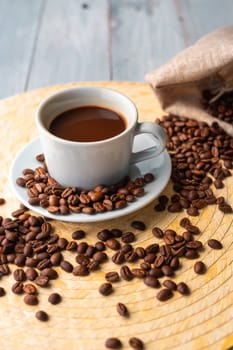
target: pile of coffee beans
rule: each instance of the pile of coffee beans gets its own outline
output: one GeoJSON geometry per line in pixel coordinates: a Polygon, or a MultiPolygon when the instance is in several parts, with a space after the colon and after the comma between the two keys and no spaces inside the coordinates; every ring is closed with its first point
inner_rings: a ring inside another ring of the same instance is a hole
{"type": "Polygon", "coordinates": [[[214,99],[214,94],[212,93],[208,90],[204,90],[202,96],[202,104],[207,113],[219,119],[228,123],[233,124],[233,91],[226,93],[222,94],[218,99],[212,101],[213,97],[214,99]]]}
{"type": "Polygon", "coordinates": [[[43,164],[35,169],[23,169],[23,176],[16,179],[18,185],[27,189],[28,201],[29,204],[35,206],[39,206],[46,209],[49,213],[56,214],[66,215],[70,213],[74,213],[95,214],[124,208],[130,203],[135,201],[139,197],[144,196],[144,186],[154,180],[154,176],[152,173],[148,173],[131,181],[129,175],[117,183],[109,186],[101,185],[97,185],[93,190],[86,190],[73,187],[64,187],[59,184],[49,175],[43,154],[37,155],[37,160],[42,162],[43,164]]]}
{"type": "MultiPolygon", "coordinates": [[[[25,304],[34,306],[39,304],[39,294],[40,288],[51,288],[53,279],[60,278],[56,269],[57,265],[64,271],[75,276],[87,276],[101,268],[101,264],[111,259],[117,268],[105,274],[105,280],[99,287],[99,293],[105,297],[114,293],[114,284],[123,281],[129,282],[136,278],[141,280],[145,285],[151,288],[160,289],[156,296],[159,301],[163,302],[171,298],[176,291],[183,295],[188,295],[191,291],[185,282],[176,283],[172,280],[180,267],[181,258],[190,259],[199,259],[203,246],[201,242],[195,238],[200,232],[199,228],[191,223],[188,217],[181,219],[180,226],[184,232],[179,233],[171,229],[163,230],[158,227],[153,227],[152,234],[157,240],[148,246],[135,246],[136,236],[132,230],[124,232],[118,228],[104,229],[98,232],[96,243],[92,246],[82,239],[87,235],[83,230],[77,229],[72,233],[70,242],[56,233],[51,223],[44,217],[31,215],[22,204],[19,209],[12,213],[12,218],[6,218],[0,217],[0,277],[6,276],[12,272],[15,281],[12,286],[12,292],[23,297],[25,304]],[[75,254],[76,265],[64,258],[63,251],[75,254]],[[163,242],[158,244],[158,239],[163,242]],[[163,282],[159,280],[166,278],[163,282]]],[[[130,317],[130,311],[126,305],[120,302],[116,306],[116,314],[126,318],[130,317]]],[[[54,291],[48,298],[48,303],[56,305],[62,301],[62,296],[54,291]]],[[[143,342],[138,338],[134,337],[129,340],[130,346],[135,349],[144,349],[143,342]]],[[[200,259],[194,266],[194,271],[198,274],[204,274],[207,268],[200,259]]],[[[145,223],[141,221],[131,221],[131,229],[142,231],[146,229],[145,223]]],[[[45,310],[39,310],[34,314],[39,321],[49,321],[49,316],[45,310]]],[[[215,239],[209,239],[208,246],[213,249],[222,249],[222,244],[215,239]]],[[[7,292],[0,286],[0,296],[3,297],[7,292]]],[[[112,344],[123,344],[117,337],[112,344]]],[[[106,346],[112,343],[112,338],[106,341],[106,346]]]]}
{"type": "MultiPolygon", "coordinates": [[[[60,277],[57,271],[58,266],[64,271],[77,277],[86,276],[102,268],[102,264],[111,259],[117,268],[105,273],[105,277],[97,291],[103,298],[111,297],[117,283],[129,283],[135,279],[141,280],[146,286],[157,290],[156,299],[161,302],[165,302],[177,293],[185,297],[191,293],[190,287],[183,281],[176,283],[174,279],[182,264],[182,259],[194,260],[193,269],[196,276],[206,273],[208,267],[200,258],[204,248],[202,243],[197,237],[201,233],[199,228],[190,221],[190,216],[198,216],[202,208],[208,205],[217,205],[224,214],[232,213],[232,208],[225,198],[216,194],[224,185],[225,179],[230,176],[233,165],[233,139],[229,136],[216,124],[209,126],[207,124],[171,115],[156,121],[167,130],[169,141],[167,146],[172,160],[172,179],[174,194],[169,198],[164,195],[159,196],[155,211],[167,210],[172,213],[186,210],[189,217],[184,217],[180,220],[180,229],[175,231],[172,227],[164,230],[156,226],[152,228],[151,232],[154,242],[146,246],[137,246],[135,231],[144,231],[147,225],[138,219],[131,222],[129,229],[125,232],[118,228],[105,228],[98,232],[96,241],[92,246],[83,240],[87,233],[78,228],[73,232],[69,241],[56,233],[51,223],[44,217],[31,215],[23,205],[12,213],[12,218],[0,218],[0,277],[8,275],[12,272],[15,281],[12,287],[13,293],[21,295],[27,305],[39,305],[38,295],[41,288],[51,288],[53,280],[60,277]],[[64,251],[75,254],[75,265],[63,256],[64,251]]],[[[112,186],[98,186],[90,192],[73,188],[64,188],[49,176],[42,154],[36,158],[43,163],[36,170],[24,169],[22,177],[17,179],[17,184],[26,188],[30,205],[40,205],[52,213],[67,214],[72,212],[93,214],[107,210],[119,209],[144,194],[144,185],[154,179],[153,174],[147,174],[143,177],[132,180],[127,177],[121,182],[112,186]]],[[[116,313],[119,317],[130,318],[131,309],[120,301],[116,305],[116,313]]],[[[111,349],[119,349],[123,347],[122,341],[118,338],[113,337],[106,340],[105,347],[111,349]]],[[[132,336],[129,340],[130,347],[134,349],[144,349],[143,340],[132,336]]],[[[222,243],[212,237],[207,243],[208,249],[222,250],[222,243]]],[[[54,291],[48,298],[48,303],[56,305],[62,302],[62,296],[54,291]]],[[[49,321],[49,316],[45,310],[38,310],[34,316],[41,321],[49,321]]],[[[0,298],[8,292],[0,286],[0,298]]]]}
{"type": "Polygon", "coordinates": [[[191,216],[199,216],[200,210],[208,205],[217,204],[220,211],[227,214],[233,212],[231,205],[227,203],[224,197],[216,195],[213,190],[213,186],[217,190],[223,188],[225,179],[232,175],[230,169],[233,169],[233,139],[228,135],[215,123],[210,127],[206,123],[200,122],[183,117],[168,115],[157,121],[160,125],[166,129],[169,139],[167,146],[172,162],[172,172],[171,179],[173,183],[173,188],[176,194],[172,195],[169,204],[167,196],[161,196],[155,208],[156,211],[163,211],[167,208],[169,212],[179,212],[186,210],[187,214],[191,216]]]}

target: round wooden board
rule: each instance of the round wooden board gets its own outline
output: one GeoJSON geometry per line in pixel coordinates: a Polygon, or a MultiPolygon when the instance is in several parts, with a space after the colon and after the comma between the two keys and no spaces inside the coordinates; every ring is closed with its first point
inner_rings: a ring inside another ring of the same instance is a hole
{"type": "MultiPolygon", "coordinates": [[[[184,281],[190,286],[191,295],[186,297],[177,294],[169,301],[162,303],[155,298],[157,291],[145,286],[141,280],[135,279],[130,282],[123,281],[114,285],[115,293],[105,298],[98,293],[98,287],[104,280],[105,272],[113,270],[119,270],[119,266],[113,264],[110,259],[100,270],[87,277],[75,277],[58,269],[59,279],[52,282],[51,288],[41,288],[39,292],[39,306],[26,306],[22,297],[12,293],[11,288],[13,281],[12,275],[1,278],[0,283],[6,290],[6,296],[1,298],[0,337],[0,345],[2,349],[26,349],[24,348],[59,350],[67,349],[72,350],[96,350],[103,349],[106,338],[113,336],[121,338],[124,349],[129,349],[128,341],[130,337],[137,336],[145,342],[145,349],[176,350],[226,349],[233,345],[232,325],[233,321],[233,294],[232,271],[233,254],[232,235],[232,215],[224,215],[213,205],[202,211],[198,218],[191,218],[192,223],[197,224],[202,232],[200,238],[205,247],[201,257],[209,269],[205,275],[196,275],[193,270],[194,261],[183,259],[182,268],[176,273],[175,282],[184,281]],[[48,303],[48,294],[57,291],[63,296],[63,302],[55,307],[48,303]],[[125,303],[130,311],[130,317],[126,319],[119,316],[116,311],[117,302],[125,303]],[[219,251],[210,249],[206,243],[209,238],[219,239],[223,244],[223,249],[219,251]],[[39,308],[48,312],[50,319],[47,323],[39,322],[35,317],[35,313],[39,308]]],[[[0,136],[1,148],[0,197],[6,198],[6,204],[1,207],[1,215],[5,217],[19,207],[19,201],[15,198],[9,185],[8,179],[10,166],[17,152],[32,139],[38,136],[34,120],[35,109],[43,99],[53,93],[66,87],[85,85],[110,87],[126,94],[136,103],[141,121],[154,121],[157,116],[161,116],[162,112],[151,89],[147,84],[126,82],[96,82],[59,85],[25,93],[0,101],[0,136]]],[[[131,230],[130,224],[133,219],[143,220],[148,228],[145,232],[135,231],[137,238],[134,246],[144,246],[158,241],[151,233],[152,227],[158,226],[163,229],[171,228],[183,233],[178,223],[185,214],[156,213],[153,209],[155,203],[152,203],[138,212],[122,218],[95,224],[73,224],[56,221],[51,222],[59,235],[71,239],[71,233],[78,228],[84,229],[87,233],[86,241],[93,244],[96,240],[96,234],[100,229],[118,227],[125,231],[131,230]]],[[[229,203],[233,204],[233,180],[229,177],[224,188],[217,193],[226,197],[229,203]]],[[[169,195],[172,189],[169,183],[164,193],[169,195]]],[[[74,260],[74,254],[66,254],[70,261],[74,260]]],[[[113,254],[109,251],[109,257],[113,254]]]]}

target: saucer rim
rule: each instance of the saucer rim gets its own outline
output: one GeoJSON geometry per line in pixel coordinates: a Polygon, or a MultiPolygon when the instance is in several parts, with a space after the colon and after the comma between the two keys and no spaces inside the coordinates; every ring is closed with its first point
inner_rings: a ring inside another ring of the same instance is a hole
{"type": "MultiPolygon", "coordinates": [[[[92,223],[116,219],[133,213],[145,207],[158,197],[167,185],[171,175],[171,160],[167,150],[165,149],[160,156],[164,156],[164,158],[161,165],[156,168],[150,169],[141,173],[152,172],[156,179],[146,185],[145,189],[148,189],[142,197],[138,197],[135,202],[130,203],[125,207],[121,209],[91,215],[80,213],[71,213],[67,215],[55,214],[51,214],[45,209],[39,206],[33,206],[28,203],[28,198],[26,194],[26,189],[21,187],[16,183],[16,179],[22,175],[22,171],[26,168],[35,168],[37,165],[30,165],[33,163],[39,163],[35,157],[43,151],[40,142],[40,138],[38,137],[30,141],[23,147],[20,149],[11,163],[9,179],[11,188],[16,197],[30,210],[47,218],[60,221],[74,223],[92,223]],[[28,159],[28,153],[30,153],[34,158],[24,166],[24,162],[20,163],[20,159],[28,159]],[[163,167],[165,171],[158,177],[156,177],[159,168],[160,174],[163,167]],[[156,183],[157,180],[163,181],[158,189],[156,183]],[[157,188],[157,191],[153,191],[157,188]]],[[[154,160],[152,159],[139,163],[135,166],[141,170],[143,164],[147,162],[149,163],[154,160]]],[[[130,171],[131,171],[135,165],[130,166],[130,171]]]]}

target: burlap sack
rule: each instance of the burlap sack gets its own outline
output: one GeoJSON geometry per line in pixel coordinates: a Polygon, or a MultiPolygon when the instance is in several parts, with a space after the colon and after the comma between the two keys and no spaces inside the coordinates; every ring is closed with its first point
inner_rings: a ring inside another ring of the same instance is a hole
{"type": "Polygon", "coordinates": [[[146,75],[146,81],[150,83],[164,110],[169,113],[194,119],[204,121],[210,124],[217,121],[223,129],[229,134],[233,136],[233,126],[206,113],[201,104],[202,91],[208,89],[215,95],[215,99],[219,98],[223,93],[233,90],[233,26],[221,28],[210,33],[199,40],[192,46],[187,48],[161,67],[146,75]]]}

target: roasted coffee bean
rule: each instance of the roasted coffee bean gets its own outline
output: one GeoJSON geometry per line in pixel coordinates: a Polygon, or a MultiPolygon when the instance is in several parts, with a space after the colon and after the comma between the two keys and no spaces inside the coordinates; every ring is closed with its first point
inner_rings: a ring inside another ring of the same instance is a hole
{"type": "Polygon", "coordinates": [[[163,265],[161,268],[162,271],[165,276],[173,276],[174,274],[174,270],[168,265],[163,265]]]}
{"type": "Polygon", "coordinates": [[[142,340],[136,337],[131,337],[129,340],[129,344],[133,349],[138,350],[143,350],[144,348],[144,344],[142,340]]]}
{"type": "Polygon", "coordinates": [[[2,287],[0,287],[0,297],[3,297],[6,293],[4,288],[2,287]]]}
{"type": "Polygon", "coordinates": [[[73,241],[69,241],[66,247],[66,250],[69,251],[76,251],[77,247],[77,243],[76,242],[72,240],[73,241]]]}
{"type": "Polygon", "coordinates": [[[148,245],[145,249],[146,254],[150,254],[152,253],[156,254],[159,250],[159,245],[157,243],[153,243],[153,244],[148,245]]]}
{"type": "Polygon", "coordinates": [[[77,253],[81,254],[85,254],[87,250],[88,246],[89,245],[85,242],[81,242],[78,246],[77,249],[77,253]]]}
{"type": "Polygon", "coordinates": [[[152,234],[157,238],[162,239],[164,235],[163,230],[158,227],[154,227],[152,230],[152,234]]]}
{"type": "Polygon", "coordinates": [[[124,243],[130,243],[134,242],[136,238],[134,233],[132,232],[125,232],[124,235],[123,233],[121,238],[123,242],[124,243]]]}
{"type": "Polygon", "coordinates": [[[47,287],[47,286],[49,282],[49,278],[47,276],[39,275],[38,274],[38,278],[37,276],[35,280],[34,279],[35,284],[41,287],[47,287]]]}
{"type": "Polygon", "coordinates": [[[126,308],[125,304],[122,303],[118,303],[116,307],[116,309],[120,316],[121,315],[123,317],[128,317],[129,315],[129,313],[127,307],[126,308]]]}
{"type": "Polygon", "coordinates": [[[149,275],[147,276],[143,279],[143,280],[146,285],[153,288],[157,288],[161,285],[160,284],[158,280],[155,276],[149,275]]]}
{"type": "Polygon", "coordinates": [[[110,230],[106,229],[103,230],[97,233],[97,237],[99,240],[104,242],[111,238],[112,238],[113,235],[110,230]]]}
{"type": "Polygon", "coordinates": [[[17,282],[13,284],[12,288],[12,292],[16,294],[22,294],[23,292],[23,283],[21,282],[17,282]]]}
{"type": "Polygon", "coordinates": [[[154,179],[154,175],[151,173],[146,173],[143,178],[145,179],[143,180],[147,183],[149,183],[153,181],[154,179]]]}
{"type": "Polygon", "coordinates": [[[190,292],[189,288],[186,283],[182,282],[181,282],[177,284],[177,290],[180,294],[185,295],[191,294],[190,293],[190,292]]]}
{"type": "Polygon", "coordinates": [[[120,276],[119,276],[118,272],[114,271],[110,271],[112,272],[109,272],[105,274],[105,278],[108,282],[113,283],[118,282],[120,280],[120,276]]]}
{"type": "Polygon", "coordinates": [[[184,255],[187,259],[197,259],[199,256],[199,254],[196,250],[190,249],[186,251],[184,255]]]}
{"type": "Polygon", "coordinates": [[[146,274],[145,270],[140,268],[132,268],[131,271],[134,277],[140,278],[144,278],[146,274]]]}
{"type": "Polygon", "coordinates": [[[118,238],[122,237],[122,230],[121,230],[117,228],[113,228],[112,230],[111,228],[111,234],[112,234],[114,238],[118,238]]]}
{"type": "Polygon", "coordinates": [[[96,251],[96,248],[94,246],[90,245],[89,244],[86,250],[85,255],[90,258],[92,258],[96,251]]]}
{"type": "Polygon", "coordinates": [[[128,243],[124,244],[121,248],[121,252],[124,254],[126,254],[133,251],[133,246],[131,244],[128,243]]]}
{"type": "Polygon", "coordinates": [[[62,299],[60,294],[56,293],[53,293],[49,295],[48,299],[49,303],[54,304],[52,305],[56,305],[60,303],[62,299]]]}
{"type": "Polygon", "coordinates": [[[73,232],[72,235],[72,239],[77,240],[83,239],[86,235],[85,231],[81,230],[77,230],[73,232]]]}
{"type": "Polygon", "coordinates": [[[112,284],[108,282],[109,283],[103,283],[99,288],[99,293],[105,296],[107,296],[113,292],[112,284]]]}
{"type": "Polygon", "coordinates": [[[169,198],[165,195],[160,195],[158,198],[159,203],[165,206],[166,206],[167,202],[168,204],[169,198]]]}
{"type": "Polygon", "coordinates": [[[115,338],[111,337],[113,338],[108,338],[105,342],[105,347],[111,349],[120,349],[122,348],[122,344],[120,340],[117,338],[115,338]]]}
{"type": "Polygon", "coordinates": [[[57,242],[58,247],[63,250],[65,249],[68,243],[67,239],[63,238],[59,238],[57,242]]]}
{"type": "Polygon", "coordinates": [[[113,250],[119,250],[121,247],[121,243],[120,245],[119,241],[114,238],[109,238],[111,239],[107,239],[107,241],[105,243],[107,247],[113,250]]]}
{"type": "Polygon", "coordinates": [[[38,293],[37,292],[37,289],[36,288],[33,284],[28,283],[23,286],[23,291],[27,294],[31,294],[29,295],[34,294],[38,293]]]}
{"type": "Polygon", "coordinates": [[[124,263],[125,261],[125,256],[123,252],[119,251],[118,251],[112,256],[112,260],[115,264],[120,265],[124,263]]]}
{"type": "Polygon", "coordinates": [[[99,241],[95,243],[95,247],[97,250],[98,251],[104,251],[106,248],[105,244],[101,241],[99,241]]]}
{"type": "Polygon", "coordinates": [[[155,205],[154,208],[155,211],[160,212],[164,211],[166,208],[166,206],[160,203],[159,203],[155,205]]]}
{"type": "Polygon", "coordinates": [[[218,209],[224,213],[225,214],[232,213],[233,211],[232,207],[230,207],[232,206],[226,203],[223,203],[218,205],[218,209]]]}
{"type": "Polygon", "coordinates": [[[37,305],[39,301],[38,300],[37,296],[33,294],[26,294],[24,298],[24,300],[25,304],[30,305],[37,305]]]}
{"type": "Polygon", "coordinates": [[[177,286],[175,282],[171,280],[167,280],[163,281],[163,286],[174,291],[177,289],[177,286]]]}
{"type": "Polygon", "coordinates": [[[134,220],[136,221],[131,222],[131,226],[136,229],[142,231],[144,231],[146,228],[145,223],[141,221],[138,221],[134,220]]]}
{"type": "Polygon", "coordinates": [[[194,267],[194,271],[198,274],[204,274],[206,271],[206,265],[201,261],[199,261],[195,263],[194,267]]]}
{"type": "MultiPolygon", "coordinates": [[[[5,199],[4,198],[0,198],[0,205],[6,204],[5,203],[5,199]]],[[[12,216],[14,216],[13,214],[12,216]]]]}
{"type": "Polygon", "coordinates": [[[143,259],[145,257],[146,253],[145,249],[142,247],[136,247],[135,252],[136,253],[138,258],[143,259]]]}
{"type": "Polygon", "coordinates": [[[3,264],[1,265],[0,266],[0,277],[2,276],[6,276],[10,274],[10,269],[8,265],[7,264],[3,264]]]}
{"type": "Polygon", "coordinates": [[[55,253],[51,255],[50,260],[53,266],[59,266],[61,261],[62,261],[63,257],[61,253],[59,252],[55,252],[55,253]]]}
{"type": "Polygon", "coordinates": [[[198,216],[199,214],[199,213],[198,209],[194,207],[191,207],[187,209],[187,214],[191,216],[198,216]]]}
{"type": "Polygon", "coordinates": [[[90,261],[88,265],[87,264],[87,268],[89,269],[89,272],[98,270],[100,266],[100,262],[98,261],[93,260],[91,261],[90,261]]]}
{"type": "Polygon", "coordinates": [[[156,296],[159,301],[166,301],[172,297],[173,295],[172,290],[167,288],[164,288],[162,289],[158,292],[156,296]]]}
{"type": "Polygon", "coordinates": [[[63,260],[60,262],[60,267],[66,272],[71,273],[73,270],[73,266],[69,261],[63,260]]]}
{"type": "Polygon", "coordinates": [[[51,280],[57,279],[58,278],[58,274],[57,271],[52,268],[46,268],[42,270],[41,273],[42,276],[46,276],[51,280]]]}
{"type": "Polygon", "coordinates": [[[41,310],[37,311],[35,315],[37,319],[43,322],[44,322],[48,321],[49,317],[47,313],[44,311],[41,310]]]}
{"type": "Polygon", "coordinates": [[[22,282],[26,280],[26,275],[23,269],[16,269],[13,274],[15,280],[18,281],[22,282]]]}
{"type": "Polygon", "coordinates": [[[26,256],[23,254],[19,254],[15,257],[14,264],[19,267],[23,267],[25,264],[26,256]]]}
{"type": "Polygon", "coordinates": [[[186,243],[186,248],[197,250],[201,248],[203,247],[201,246],[203,246],[201,241],[193,240],[195,241],[190,241],[186,243]]]}
{"type": "Polygon", "coordinates": [[[94,261],[98,261],[100,263],[105,262],[108,258],[107,254],[101,251],[99,251],[95,252],[95,253],[92,258],[93,258],[94,261]]]}
{"type": "Polygon", "coordinates": [[[131,281],[134,277],[134,276],[131,271],[129,267],[126,265],[125,265],[121,267],[120,270],[120,274],[122,278],[123,279],[127,281],[131,281]]]}
{"type": "Polygon", "coordinates": [[[90,258],[83,254],[78,254],[75,259],[77,263],[84,266],[85,265],[86,267],[89,263],[90,261],[90,258]]]}
{"type": "Polygon", "coordinates": [[[218,249],[216,250],[222,249],[222,245],[221,242],[215,239],[209,239],[207,243],[208,243],[209,247],[211,247],[213,249],[218,249]]]}
{"type": "Polygon", "coordinates": [[[25,272],[26,276],[27,279],[31,281],[34,281],[38,275],[37,271],[33,268],[29,267],[30,268],[27,268],[25,272]]]}
{"type": "Polygon", "coordinates": [[[85,265],[79,265],[74,267],[72,273],[73,271],[73,275],[78,276],[85,276],[89,275],[89,268],[85,265]]]}

